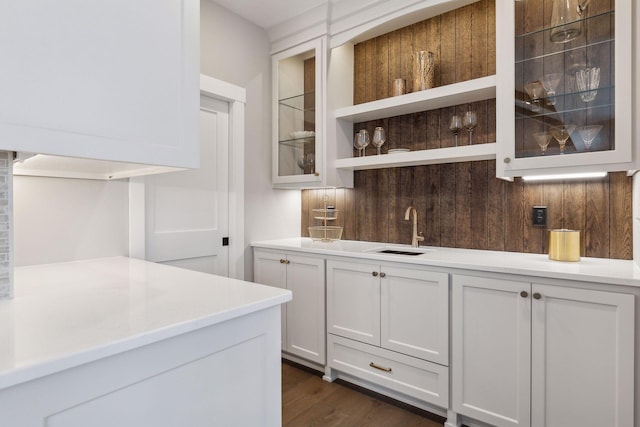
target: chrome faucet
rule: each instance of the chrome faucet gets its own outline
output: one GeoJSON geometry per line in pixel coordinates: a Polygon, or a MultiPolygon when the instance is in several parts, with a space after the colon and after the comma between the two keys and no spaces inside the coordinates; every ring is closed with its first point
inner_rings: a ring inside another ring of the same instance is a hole
{"type": "Polygon", "coordinates": [[[412,247],[419,247],[419,242],[424,241],[424,237],[421,232],[419,234],[417,231],[417,211],[415,207],[409,206],[406,210],[404,219],[409,222],[411,213],[413,213],[413,224],[412,239],[411,243],[412,247]]]}

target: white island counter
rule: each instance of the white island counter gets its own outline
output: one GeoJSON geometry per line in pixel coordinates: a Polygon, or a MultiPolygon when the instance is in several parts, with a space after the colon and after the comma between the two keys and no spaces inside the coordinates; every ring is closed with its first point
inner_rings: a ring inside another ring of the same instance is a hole
{"type": "Polygon", "coordinates": [[[289,291],[122,257],[15,268],[15,299],[0,302],[0,425],[16,427],[29,426],[140,426],[211,425],[222,422],[226,425],[280,425],[280,304],[292,299],[289,291]]]}

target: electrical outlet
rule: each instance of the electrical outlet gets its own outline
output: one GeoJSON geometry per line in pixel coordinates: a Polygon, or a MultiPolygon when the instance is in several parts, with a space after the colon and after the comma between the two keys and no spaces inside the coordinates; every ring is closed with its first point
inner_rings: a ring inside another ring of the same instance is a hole
{"type": "Polygon", "coordinates": [[[534,206],[533,209],[532,222],[533,226],[546,226],[547,224],[547,207],[545,206],[534,206]]]}

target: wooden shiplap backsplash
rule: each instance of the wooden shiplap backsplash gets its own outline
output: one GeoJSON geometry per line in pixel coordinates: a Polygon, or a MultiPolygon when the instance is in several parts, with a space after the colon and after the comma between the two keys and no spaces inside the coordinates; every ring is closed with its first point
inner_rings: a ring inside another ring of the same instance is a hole
{"type": "Polygon", "coordinates": [[[355,172],[355,189],[306,190],[302,192],[302,236],[308,236],[307,226],[321,224],[312,217],[311,209],[322,206],[324,193],[329,196],[329,202],[339,210],[338,217],[332,225],[344,226],[343,239],[410,244],[412,228],[410,221],[404,221],[404,212],[409,205],[418,209],[418,229],[425,234],[424,245],[434,246],[532,253],[547,253],[547,229],[567,228],[581,230],[581,256],[607,258],[632,259],[632,210],[631,203],[632,179],[623,172],[611,173],[605,179],[543,183],[526,183],[517,177],[512,183],[495,178],[495,161],[479,161],[473,162],[363,171],[355,172]],[[547,227],[533,227],[532,222],[532,206],[544,205],[548,207],[547,227]]]}
{"type": "MultiPolygon", "coordinates": [[[[338,217],[332,225],[344,225],[343,239],[410,244],[412,224],[404,219],[405,209],[411,205],[417,208],[419,216],[418,228],[426,237],[423,245],[533,253],[547,253],[547,229],[566,228],[581,230],[582,256],[624,259],[632,259],[632,179],[623,172],[609,174],[605,179],[548,183],[526,183],[519,179],[509,182],[495,178],[495,160],[361,171],[354,172],[354,189],[306,190],[302,192],[302,236],[308,236],[307,226],[320,224],[312,215],[311,209],[322,207],[324,194],[329,195],[329,202],[339,210],[338,217]],[[547,227],[533,227],[532,222],[532,206],[548,206],[547,227]]],[[[362,103],[391,96],[393,79],[404,78],[410,87],[413,51],[432,50],[436,60],[436,86],[487,76],[495,73],[495,0],[482,0],[473,4],[355,45],[354,103],[362,103]]],[[[479,124],[473,135],[473,144],[495,142],[495,99],[353,125],[355,131],[366,127],[371,135],[375,126],[385,126],[388,140],[381,152],[400,147],[415,150],[453,146],[456,142],[447,128],[451,117],[470,109],[478,112],[479,124]]],[[[463,132],[458,143],[466,143],[469,135],[463,132]]],[[[375,155],[375,148],[369,145],[366,155],[375,155]]]]}

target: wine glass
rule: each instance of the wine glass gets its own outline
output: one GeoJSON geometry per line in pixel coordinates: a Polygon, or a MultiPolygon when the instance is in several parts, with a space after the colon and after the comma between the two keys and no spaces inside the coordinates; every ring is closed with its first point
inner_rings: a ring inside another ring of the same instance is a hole
{"type": "Polygon", "coordinates": [[[547,132],[535,132],[537,133],[533,133],[534,138],[536,139],[537,143],[540,148],[542,155],[545,155],[549,144],[551,140],[552,136],[552,135],[547,132]]]}
{"type": "Polygon", "coordinates": [[[373,138],[371,142],[371,143],[377,150],[377,155],[381,155],[381,146],[385,143],[386,139],[385,131],[383,127],[376,127],[373,134],[373,138]]]}
{"type": "Polygon", "coordinates": [[[458,134],[462,131],[463,127],[462,120],[460,116],[456,115],[454,115],[451,120],[449,127],[449,130],[454,134],[455,138],[455,144],[457,147],[458,143],[458,134]]]}
{"type": "Polygon", "coordinates": [[[554,126],[548,129],[552,135],[559,143],[560,149],[561,154],[565,154],[566,142],[569,138],[575,129],[575,125],[570,124],[568,125],[564,125],[554,126]]]}
{"type": "Polygon", "coordinates": [[[309,173],[314,174],[315,172],[315,154],[313,153],[308,153],[306,156],[306,163],[309,167],[309,173]]]}
{"type": "Polygon", "coordinates": [[[602,125],[589,125],[578,128],[579,133],[583,140],[585,145],[586,151],[589,151],[592,144],[594,140],[602,129],[602,125]]]}
{"type": "Polygon", "coordinates": [[[366,156],[366,148],[369,144],[371,140],[368,131],[365,129],[363,129],[359,131],[359,143],[362,148],[362,156],[366,156]]]}
{"type": "Polygon", "coordinates": [[[469,133],[469,145],[473,144],[472,143],[472,133],[473,131],[477,125],[477,117],[475,112],[471,111],[467,111],[465,114],[463,121],[463,124],[469,133]]]}
{"type": "Polygon", "coordinates": [[[304,175],[305,168],[307,165],[306,160],[302,157],[297,160],[297,164],[302,171],[304,172],[302,172],[304,175]]]}
{"type": "Polygon", "coordinates": [[[542,97],[543,91],[543,87],[540,81],[535,81],[524,84],[524,88],[529,96],[531,101],[531,112],[539,112],[541,109],[539,103],[540,98],[542,97]]]}
{"type": "Polygon", "coordinates": [[[564,74],[560,73],[552,73],[550,74],[545,74],[540,80],[543,87],[547,94],[547,105],[556,105],[555,91],[561,80],[564,74]]]}
{"type": "Polygon", "coordinates": [[[600,68],[597,67],[578,70],[576,73],[576,84],[577,88],[580,92],[580,96],[583,102],[588,103],[594,100],[597,94],[597,90],[599,86],[600,68]]]}
{"type": "Polygon", "coordinates": [[[358,132],[355,134],[354,141],[354,146],[358,151],[358,156],[361,157],[362,157],[363,146],[361,140],[360,136],[360,132],[358,132]]]}

